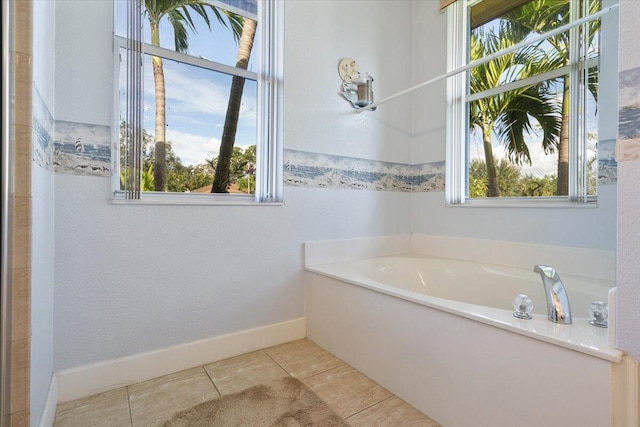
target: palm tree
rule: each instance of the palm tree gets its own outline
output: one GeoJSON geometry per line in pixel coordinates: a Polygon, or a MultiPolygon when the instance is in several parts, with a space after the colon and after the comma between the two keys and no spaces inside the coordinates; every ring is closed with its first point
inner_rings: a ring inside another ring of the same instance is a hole
{"type": "MultiPolygon", "coordinates": [[[[499,197],[500,193],[493,150],[492,135],[495,133],[506,147],[508,157],[511,162],[518,164],[525,162],[531,163],[531,158],[524,136],[534,129],[530,118],[536,119],[543,131],[542,145],[546,152],[553,150],[558,141],[559,123],[558,107],[550,83],[541,82],[470,102],[469,108],[470,128],[480,131],[482,137],[488,184],[488,197],[499,197]]],[[[553,66],[554,58],[548,56],[536,46],[530,46],[519,51],[503,55],[492,61],[473,68],[470,72],[470,93],[478,93],[498,86],[503,83],[519,80],[546,71],[553,66]]],[[[524,38],[523,32],[519,28],[502,21],[497,32],[476,29],[471,33],[470,56],[472,61],[512,46],[524,38]]]]}
{"type": "MultiPolygon", "coordinates": [[[[546,0],[535,0],[526,4],[521,8],[506,15],[505,18],[513,24],[533,33],[543,33],[569,23],[570,1],[546,0]]],[[[569,96],[570,83],[569,76],[564,76],[560,78],[563,88],[563,93],[561,110],[562,114],[560,137],[557,145],[558,155],[557,178],[557,195],[568,195],[569,179],[569,96]]],[[[564,32],[547,39],[560,63],[557,68],[570,64],[569,51],[570,41],[568,32],[564,32]]],[[[590,71],[587,84],[588,88],[596,100],[598,87],[597,78],[597,73],[590,71]]],[[[589,46],[592,42],[600,28],[599,21],[589,25],[587,40],[589,46]]],[[[589,1],[589,13],[594,13],[600,10],[600,1],[589,1]]]]}
{"type": "MultiPolygon", "coordinates": [[[[188,37],[187,30],[197,33],[190,11],[202,17],[210,30],[210,22],[207,10],[211,11],[222,25],[228,26],[227,20],[237,41],[241,31],[243,19],[241,16],[219,9],[203,0],[145,0],[145,13],[150,23],[151,45],[160,46],[160,22],[166,17],[173,27],[175,50],[185,54],[188,50],[188,37]]],[[[165,84],[162,58],[153,55],[152,59],[155,89],[155,148],[154,179],[155,191],[166,191],[166,149],[165,130],[166,126],[165,105],[165,84]]]]}
{"type": "MultiPolygon", "coordinates": [[[[230,165],[234,146],[245,79],[238,76],[233,76],[232,82],[221,143],[219,152],[217,165],[211,192],[214,193],[228,193],[230,165]]],[[[243,25],[236,62],[236,68],[247,69],[250,56],[255,36],[257,21],[245,17],[243,25]]]]}

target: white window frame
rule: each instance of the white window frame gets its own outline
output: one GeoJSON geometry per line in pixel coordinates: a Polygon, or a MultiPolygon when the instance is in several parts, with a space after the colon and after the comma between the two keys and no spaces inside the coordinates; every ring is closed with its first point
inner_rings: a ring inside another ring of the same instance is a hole
{"type": "MultiPolygon", "coordinates": [[[[604,47],[601,43],[599,57],[583,61],[579,58],[571,58],[572,65],[522,81],[502,85],[498,88],[471,95],[467,94],[467,73],[459,73],[447,79],[447,94],[446,185],[446,206],[517,207],[556,207],[560,206],[573,207],[596,207],[597,196],[586,195],[586,148],[586,123],[580,126],[579,113],[580,108],[571,108],[570,129],[569,171],[570,175],[568,196],[541,197],[522,197],[470,198],[466,196],[468,183],[467,152],[469,134],[467,102],[520,87],[535,81],[541,81],[569,73],[574,82],[579,80],[580,73],[592,66],[599,65],[599,82],[603,82],[603,75],[612,76],[610,72],[604,72],[600,60],[604,47]]],[[[468,7],[482,0],[460,0],[447,8],[448,32],[447,68],[451,70],[466,66],[468,59],[468,7]]],[[[586,102],[586,94],[580,85],[570,85],[570,97],[575,106],[586,102]]],[[[606,104],[611,107],[616,100],[602,101],[607,97],[599,96],[599,112],[603,111],[606,104]]],[[[602,17],[601,34],[612,24],[604,23],[618,17],[606,17],[602,17]]],[[[574,22],[578,13],[577,2],[571,1],[571,15],[574,22]]],[[[602,117],[598,116],[599,133],[602,126],[602,117]]],[[[571,31],[578,35],[578,28],[574,27],[571,31]]],[[[574,35],[574,46],[578,42],[574,35]]],[[[578,51],[573,47],[572,52],[578,51]]]]}
{"type": "MultiPolygon", "coordinates": [[[[136,199],[126,199],[125,192],[120,189],[120,142],[119,131],[112,132],[112,203],[118,204],[217,205],[282,205],[283,181],[282,107],[283,57],[283,16],[284,2],[273,0],[260,0],[258,4],[258,28],[260,33],[257,58],[258,72],[249,71],[206,59],[143,43],[142,52],[163,58],[234,76],[239,76],[257,82],[256,187],[255,195],[174,193],[164,192],[140,192],[140,197],[136,199]]],[[[113,129],[119,129],[120,111],[119,81],[121,48],[127,49],[127,38],[116,35],[114,29],[114,92],[113,129]]],[[[215,5],[246,16],[246,12],[234,8],[222,2],[212,1],[215,5]]]]}

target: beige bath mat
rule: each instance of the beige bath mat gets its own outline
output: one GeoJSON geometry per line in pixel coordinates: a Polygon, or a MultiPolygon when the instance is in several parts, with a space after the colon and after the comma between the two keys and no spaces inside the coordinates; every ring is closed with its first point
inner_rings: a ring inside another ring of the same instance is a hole
{"type": "Polygon", "coordinates": [[[292,377],[286,377],[268,383],[252,387],[242,391],[205,402],[184,411],[179,412],[170,420],[163,425],[167,427],[207,427],[212,426],[229,427],[233,426],[278,427],[310,426],[331,427],[348,427],[347,423],[327,406],[317,395],[298,380],[292,377]]]}

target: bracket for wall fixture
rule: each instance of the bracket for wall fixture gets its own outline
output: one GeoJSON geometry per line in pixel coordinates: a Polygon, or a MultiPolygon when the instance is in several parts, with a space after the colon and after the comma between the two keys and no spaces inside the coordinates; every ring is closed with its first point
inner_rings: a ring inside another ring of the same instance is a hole
{"type": "MultiPolygon", "coordinates": [[[[355,108],[362,108],[374,102],[372,88],[373,78],[367,73],[360,73],[356,61],[352,58],[347,57],[340,60],[338,64],[338,73],[343,82],[340,88],[339,94],[343,97],[355,108]]],[[[375,110],[375,107],[370,110],[375,110]]]]}

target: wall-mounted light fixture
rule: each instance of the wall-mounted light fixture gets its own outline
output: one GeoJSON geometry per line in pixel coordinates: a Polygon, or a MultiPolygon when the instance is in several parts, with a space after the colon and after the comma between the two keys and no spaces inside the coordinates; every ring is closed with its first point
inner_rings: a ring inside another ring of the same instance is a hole
{"type": "MultiPolygon", "coordinates": [[[[343,82],[341,86],[339,94],[344,97],[347,101],[351,103],[354,108],[360,108],[365,107],[374,102],[372,86],[373,78],[367,73],[360,73],[356,61],[351,58],[344,58],[339,61],[338,68],[338,72],[343,82]]],[[[375,111],[375,108],[370,109],[375,111]]]]}

